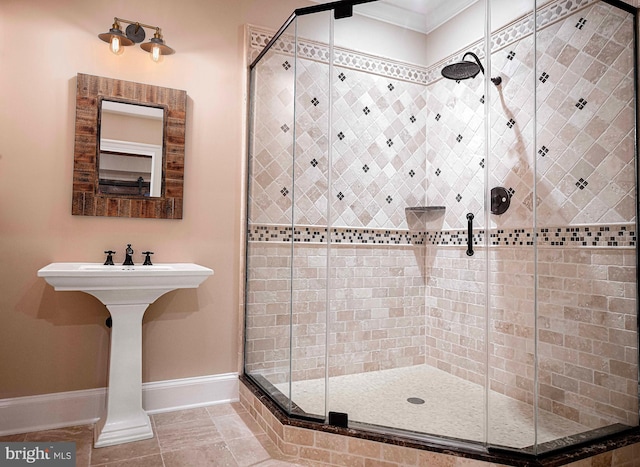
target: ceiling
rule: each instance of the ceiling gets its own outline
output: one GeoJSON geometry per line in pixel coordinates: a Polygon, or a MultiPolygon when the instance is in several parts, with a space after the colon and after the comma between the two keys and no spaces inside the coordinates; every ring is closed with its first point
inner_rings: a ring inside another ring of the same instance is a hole
{"type": "MultiPolygon", "coordinates": [[[[446,22],[478,0],[380,0],[354,6],[354,13],[400,26],[427,34],[446,22]]],[[[317,3],[329,3],[334,0],[311,0],[317,3]]]]}

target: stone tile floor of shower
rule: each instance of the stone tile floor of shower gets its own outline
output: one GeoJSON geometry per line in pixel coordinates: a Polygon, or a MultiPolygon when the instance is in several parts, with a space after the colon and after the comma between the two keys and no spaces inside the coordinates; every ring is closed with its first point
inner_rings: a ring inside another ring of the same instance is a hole
{"type": "Polygon", "coordinates": [[[310,465],[308,461],[302,461],[283,455],[246,411],[238,402],[152,415],[151,419],[155,436],[151,439],[102,448],[93,449],[93,425],[85,425],[0,437],[2,442],[55,442],[64,441],[76,443],[76,466],[161,467],[183,466],[188,467],[213,466],[242,467],[246,466],[275,467],[310,465]]]}
{"type": "MultiPolygon", "coordinates": [[[[350,423],[356,421],[370,424],[475,441],[484,441],[485,393],[483,386],[465,380],[427,365],[415,366],[333,377],[329,381],[328,401],[330,411],[348,413],[350,423]],[[409,398],[422,399],[424,403],[417,404],[409,402],[409,398]]],[[[519,448],[524,448],[533,445],[535,440],[533,406],[495,392],[489,391],[489,440],[491,444],[519,448]]],[[[324,379],[294,382],[291,389],[293,402],[306,412],[312,414],[324,414],[325,388],[324,379]]],[[[587,431],[587,427],[549,412],[540,410],[538,414],[538,444],[587,431]]],[[[288,384],[277,384],[276,388],[284,394],[289,394],[288,384]]]]}

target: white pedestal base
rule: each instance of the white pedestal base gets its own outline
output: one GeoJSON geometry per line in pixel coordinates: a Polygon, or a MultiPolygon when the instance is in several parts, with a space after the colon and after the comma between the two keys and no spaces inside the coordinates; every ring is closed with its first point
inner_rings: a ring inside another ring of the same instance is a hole
{"type": "Polygon", "coordinates": [[[142,407],[142,319],[148,304],[108,304],[107,307],[111,314],[112,322],[109,369],[108,388],[105,413],[96,425],[94,435],[94,446],[97,448],[146,439],[154,437],[149,417],[142,407]]]}
{"type": "Polygon", "coordinates": [[[97,448],[109,446],[136,441],[153,438],[154,434],[151,425],[149,417],[144,412],[142,416],[138,416],[137,419],[132,419],[124,421],[108,422],[108,415],[105,415],[96,425],[94,432],[94,447],[97,448]]]}

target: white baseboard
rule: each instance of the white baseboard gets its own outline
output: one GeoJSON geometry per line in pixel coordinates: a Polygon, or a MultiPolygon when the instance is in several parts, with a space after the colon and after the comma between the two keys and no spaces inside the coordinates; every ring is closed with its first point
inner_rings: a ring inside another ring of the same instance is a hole
{"type": "MultiPolygon", "coordinates": [[[[101,416],[106,401],[106,388],[93,389],[5,399],[0,399],[0,436],[79,425],[95,423],[101,416]]],[[[143,408],[150,414],[173,411],[237,401],[239,400],[239,384],[237,372],[224,374],[164,381],[147,383],[143,383],[143,408]]]]}

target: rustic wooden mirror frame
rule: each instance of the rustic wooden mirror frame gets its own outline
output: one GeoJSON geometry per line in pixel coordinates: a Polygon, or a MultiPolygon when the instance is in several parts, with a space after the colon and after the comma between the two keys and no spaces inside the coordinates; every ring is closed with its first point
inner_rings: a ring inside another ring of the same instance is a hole
{"type": "Polygon", "coordinates": [[[170,219],[181,219],[183,212],[183,200],[186,110],[186,91],[83,74],[77,74],[77,81],[72,208],[72,215],[170,219]],[[162,192],[160,197],[137,197],[98,193],[98,168],[100,129],[99,110],[102,99],[117,100],[134,104],[158,106],[164,107],[163,166],[162,192]]]}

